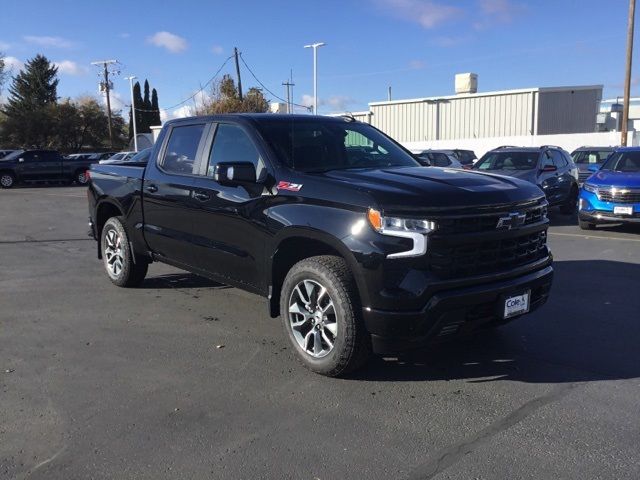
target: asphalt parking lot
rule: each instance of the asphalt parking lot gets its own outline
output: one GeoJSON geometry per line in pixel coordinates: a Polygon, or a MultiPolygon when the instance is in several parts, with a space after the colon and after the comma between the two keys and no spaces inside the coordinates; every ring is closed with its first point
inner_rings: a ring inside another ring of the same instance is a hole
{"type": "Polygon", "coordinates": [[[111,478],[313,479],[640,478],[640,229],[616,228],[583,233],[573,220],[554,212],[549,239],[556,261],[556,277],[550,302],[540,310],[498,330],[433,349],[410,359],[374,361],[368,368],[348,379],[329,379],[308,372],[294,359],[279,322],[268,317],[263,299],[156,263],[141,289],[124,290],[110,284],[95,254],[95,243],[86,236],[87,201],[83,187],[35,187],[0,191],[0,478],[64,479],[111,478]]]}

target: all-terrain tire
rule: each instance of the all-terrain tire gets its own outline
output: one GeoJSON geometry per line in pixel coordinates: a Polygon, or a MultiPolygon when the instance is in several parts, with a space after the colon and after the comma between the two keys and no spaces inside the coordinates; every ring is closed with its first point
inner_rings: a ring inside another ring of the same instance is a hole
{"type": "Polygon", "coordinates": [[[137,287],[142,283],[146,275],[149,263],[144,259],[138,258],[134,261],[129,240],[128,235],[124,226],[124,221],[122,217],[111,217],[106,222],[102,230],[101,239],[101,250],[106,272],[111,282],[120,287],[137,287]]]}
{"type": "Polygon", "coordinates": [[[371,356],[371,339],[364,326],[360,301],[354,278],[345,260],[339,256],[324,255],[307,258],[295,264],[287,274],[281,290],[280,309],[285,330],[301,362],[312,371],[327,376],[334,377],[344,375],[363,366],[371,356]],[[320,310],[332,301],[334,315],[330,315],[331,307],[327,311],[327,335],[332,341],[331,349],[326,342],[321,346],[329,351],[319,358],[315,356],[315,344],[310,346],[314,352],[309,352],[302,338],[307,333],[304,326],[294,328],[291,322],[309,317],[309,327],[325,329],[321,311],[319,317],[313,318],[313,312],[304,310],[303,314],[291,313],[290,308],[302,298],[295,291],[297,286],[302,291],[306,285],[318,286],[321,293],[323,288],[327,291],[313,299],[313,294],[307,294],[311,304],[317,305],[320,310]],[[335,337],[329,329],[329,322],[336,331],[335,337]],[[319,322],[311,326],[310,322],[319,322]],[[319,328],[318,323],[323,323],[319,328]]]}

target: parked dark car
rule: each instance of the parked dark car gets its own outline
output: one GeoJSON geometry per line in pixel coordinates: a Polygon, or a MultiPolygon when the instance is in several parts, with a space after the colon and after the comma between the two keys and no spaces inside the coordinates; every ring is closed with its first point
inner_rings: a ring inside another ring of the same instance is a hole
{"type": "Polygon", "coordinates": [[[458,160],[462,164],[462,168],[467,169],[471,169],[474,163],[478,159],[474,151],[470,150],[457,149],[453,149],[452,151],[458,160]]]}
{"type": "Polygon", "coordinates": [[[0,159],[1,159],[12,153],[16,151],[17,150],[11,150],[3,149],[5,150],[0,150],[0,159]]]}
{"type": "Polygon", "coordinates": [[[417,159],[422,165],[427,166],[458,168],[462,168],[462,165],[455,155],[452,150],[425,150],[415,154],[417,159]]]}
{"type": "Polygon", "coordinates": [[[546,245],[548,203],[540,189],[532,183],[489,173],[421,167],[409,151],[370,125],[345,118],[304,115],[246,114],[186,118],[165,122],[146,166],[93,165],[88,189],[90,234],[98,241],[98,256],[102,258],[108,278],[116,285],[129,288],[143,283],[150,262],[160,261],[266,297],[271,317],[282,315],[284,329],[296,354],[308,368],[323,375],[338,376],[363,365],[372,352],[394,354],[488,326],[500,324],[540,307],[547,299],[553,278],[552,259],[546,245]]]}
{"type": "Polygon", "coordinates": [[[588,177],[592,175],[594,166],[600,167],[615,150],[615,147],[580,147],[572,152],[571,156],[579,171],[579,183],[582,184],[588,177]]]}
{"type": "Polygon", "coordinates": [[[540,147],[502,147],[489,151],[473,166],[474,170],[504,175],[528,181],[540,187],[545,194],[550,206],[559,206],[562,213],[570,214],[576,211],[579,188],[578,183],[578,169],[567,152],[560,147],[552,146],[544,146],[540,147]]]}
{"type": "Polygon", "coordinates": [[[0,160],[0,187],[9,189],[17,183],[40,181],[60,181],[75,182],[82,185],[87,183],[86,171],[96,160],[84,159],[64,159],[59,152],[50,150],[18,150],[0,160]]]}

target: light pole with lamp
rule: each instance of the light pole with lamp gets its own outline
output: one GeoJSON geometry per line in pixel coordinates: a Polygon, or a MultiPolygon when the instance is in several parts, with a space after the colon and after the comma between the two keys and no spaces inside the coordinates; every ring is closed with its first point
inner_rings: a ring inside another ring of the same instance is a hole
{"type": "Polygon", "coordinates": [[[317,115],[318,98],[317,91],[317,48],[327,45],[323,42],[319,42],[309,45],[305,45],[304,48],[313,48],[313,68],[314,96],[314,100],[313,111],[314,115],[317,115]]]}
{"type": "Polygon", "coordinates": [[[137,137],[136,116],[134,99],[133,84],[133,80],[137,78],[136,76],[125,77],[125,79],[129,80],[130,86],[131,104],[133,132],[134,145],[134,149],[137,153],[138,150],[137,137]]]}

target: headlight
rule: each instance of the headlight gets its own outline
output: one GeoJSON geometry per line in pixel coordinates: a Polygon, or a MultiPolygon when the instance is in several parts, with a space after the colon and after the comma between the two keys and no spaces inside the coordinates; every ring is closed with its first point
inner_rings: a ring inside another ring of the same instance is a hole
{"type": "Polygon", "coordinates": [[[374,230],[384,235],[392,236],[411,239],[413,242],[413,246],[411,250],[390,254],[386,256],[389,258],[396,258],[420,256],[425,254],[427,250],[427,234],[435,230],[436,226],[435,222],[424,219],[414,219],[395,217],[385,217],[377,210],[370,208],[367,215],[370,224],[374,230]]]}
{"type": "Polygon", "coordinates": [[[596,186],[586,183],[583,184],[583,189],[588,192],[596,194],[598,193],[598,189],[596,186]]]}

